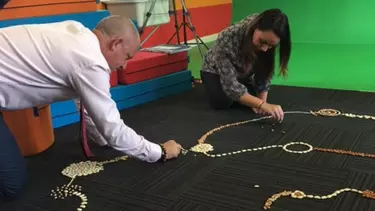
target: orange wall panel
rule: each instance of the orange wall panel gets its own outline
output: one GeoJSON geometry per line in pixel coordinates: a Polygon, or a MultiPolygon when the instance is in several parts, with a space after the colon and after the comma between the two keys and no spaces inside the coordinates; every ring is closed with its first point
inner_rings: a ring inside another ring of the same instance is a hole
{"type": "Polygon", "coordinates": [[[12,0],[3,8],[8,8],[23,7],[39,5],[43,5],[60,4],[68,3],[85,2],[95,2],[95,0],[12,0]]]}
{"type": "Polygon", "coordinates": [[[23,18],[53,15],[64,14],[95,11],[97,10],[97,6],[95,1],[84,2],[80,2],[60,4],[56,4],[44,5],[25,7],[9,8],[5,8],[0,11],[0,20],[23,18]]]}

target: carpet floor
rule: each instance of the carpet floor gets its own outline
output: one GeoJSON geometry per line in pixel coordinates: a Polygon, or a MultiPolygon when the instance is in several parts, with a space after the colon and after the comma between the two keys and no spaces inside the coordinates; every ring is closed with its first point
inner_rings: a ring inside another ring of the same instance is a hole
{"type": "MultiPolygon", "coordinates": [[[[354,188],[360,190],[375,190],[375,159],[315,151],[304,154],[295,154],[284,151],[280,148],[269,149],[214,158],[190,152],[173,161],[151,164],[132,159],[106,165],[100,173],[75,179],[73,184],[81,186],[88,199],[88,204],[84,211],[136,211],[140,210],[170,211],[249,210],[263,210],[264,203],[271,195],[286,190],[301,190],[307,194],[326,195],[343,188],[354,188]]],[[[216,153],[225,153],[242,149],[272,145],[283,145],[289,142],[301,141],[319,147],[348,150],[367,153],[375,153],[375,133],[374,120],[342,117],[320,117],[304,114],[286,114],[284,121],[280,124],[268,119],[224,129],[209,136],[206,142],[213,145],[216,153]]],[[[159,143],[174,138],[187,149],[195,145],[200,137],[206,132],[221,125],[259,117],[249,109],[239,106],[226,110],[219,111],[211,110],[205,100],[204,89],[199,85],[191,91],[143,105],[121,112],[124,122],[151,141],[159,143]]],[[[72,197],[63,200],[56,200],[50,196],[50,190],[69,183],[70,179],[61,175],[61,170],[70,164],[84,160],[78,139],[78,124],[55,130],[56,142],[49,150],[37,156],[27,158],[29,180],[23,197],[17,201],[0,205],[0,210],[9,211],[39,211],[76,210],[80,205],[80,198],[72,197]]],[[[285,111],[307,111],[325,108],[332,108],[349,113],[374,115],[375,95],[369,93],[274,86],[269,95],[269,102],[282,105],[285,111]]],[[[272,204],[271,210],[287,211],[330,211],[334,210],[347,211],[375,210],[375,200],[363,198],[359,193],[345,192],[331,199],[294,199],[287,197],[282,197],[272,204]]],[[[106,160],[121,155],[110,149],[91,146],[98,160],[106,160]]]]}

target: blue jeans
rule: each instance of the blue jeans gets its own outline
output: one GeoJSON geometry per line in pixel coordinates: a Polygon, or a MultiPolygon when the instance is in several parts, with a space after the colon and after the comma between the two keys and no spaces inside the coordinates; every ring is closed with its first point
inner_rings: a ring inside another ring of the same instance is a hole
{"type": "Polygon", "coordinates": [[[24,186],[26,182],[26,166],[25,161],[11,132],[8,128],[0,113],[0,203],[4,201],[12,200],[16,198],[20,195],[23,190],[24,186]]]}

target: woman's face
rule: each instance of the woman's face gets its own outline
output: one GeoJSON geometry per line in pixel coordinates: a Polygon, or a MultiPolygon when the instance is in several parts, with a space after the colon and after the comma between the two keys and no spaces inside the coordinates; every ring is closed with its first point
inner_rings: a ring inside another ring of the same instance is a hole
{"type": "Polygon", "coordinates": [[[253,38],[253,45],[257,48],[256,50],[265,52],[270,49],[276,46],[277,46],[280,41],[280,38],[272,31],[261,31],[257,29],[254,31],[253,38]]]}

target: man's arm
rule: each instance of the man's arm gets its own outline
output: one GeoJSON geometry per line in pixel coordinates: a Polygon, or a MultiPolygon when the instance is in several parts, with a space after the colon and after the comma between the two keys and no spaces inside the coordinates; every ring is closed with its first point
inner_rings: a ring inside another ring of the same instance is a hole
{"type": "Polygon", "coordinates": [[[133,129],[124,124],[116,105],[110,95],[110,90],[109,75],[104,68],[97,66],[92,66],[84,69],[73,71],[70,79],[73,87],[77,92],[86,109],[88,114],[99,131],[107,142],[109,146],[126,154],[147,162],[156,162],[162,157],[162,150],[160,146],[147,140],[142,136],[138,135],[133,129]]]}

